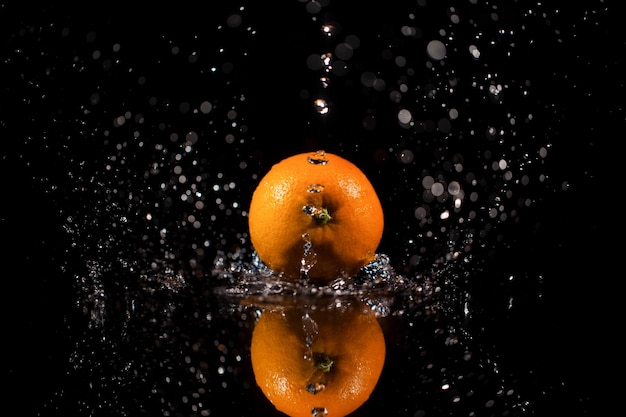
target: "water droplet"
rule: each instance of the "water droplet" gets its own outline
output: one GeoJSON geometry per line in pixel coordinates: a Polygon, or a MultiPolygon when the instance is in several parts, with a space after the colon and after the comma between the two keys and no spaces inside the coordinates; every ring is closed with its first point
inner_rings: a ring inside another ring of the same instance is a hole
{"type": "Polygon", "coordinates": [[[313,154],[307,157],[307,161],[312,164],[322,165],[326,165],[329,161],[326,157],[326,154],[324,150],[318,150],[313,154]]]}
{"type": "Polygon", "coordinates": [[[443,42],[437,40],[433,40],[428,43],[427,48],[427,53],[432,59],[437,60],[442,60],[446,55],[447,51],[446,47],[443,42]]]}
{"type": "Polygon", "coordinates": [[[329,112],[329,108],[327,102],[323,99],[317,99],[314,101],[314,105],[316,109],[319,114],[326,114],[329,112]]]}
{"type": "Polygon", "coordinates": [[[321,208],[311,205],[303,206],[302,211],[306,214],[311,216],[318,224],[323,225],[329,222],[332,218],[326,208],[321,208]]]}
{"type": "Polygon", "coordinates": [[[432,186],[431,189],[431,193],[435,196],[441,196],[443,193],[444,192],[444,188],[443,184],[439,182],[435,182],[432,186]]]}
{"type": "Polygon", "coordinates": [[[312,417],[324,417],[328,415],[328,410],[324,407],[314,407],[311,411],[311,413],[312,417]]]}
{"type": "Polygon", "coordinates": [[[404,149],[406,150],[401,151],[399,155],[399,158],[402,163],[409,164],[413,162],[414,156],[413,152],[408,149],[404,149]]]}
{"type": "Polygon", "coordinates": [[[306,391],[314,395],[324,390],[326,385],[324,383],[316,382],[310,382],[305,386],[306,391]]]}
{"type": "Polygon", "coordinates": [[[320,184],[310,184],[307,188],[307,192],[312,193],[319,193],[323,191],[324,189],[324,185],[320,184]]]}
{"type": "Polygon", "coordinates": [[[332,69],[332,53],[325,53],[321,55],[320,54],[320,59],[324,68],[325,72],[330,72],[332,69]]]}
{"type": "Polygon", "coordinates": [[[330,37],[331,36],[336,33],[337,30],[335,26],[331,24],[327,24],[322,26],[322,32],[328,36],[330,37]]]}
{"type": "Polygon", "coordinates": [[[404,125],[409,124],[412,120],[412,115],[410,111],[406,109],[403,109],[398,112],[398,116],[397,116],[400,123],[404,125]]]}
{"type": "Polygon", "coordinates": [[[480,58],[480,50],[474,45],[470,45],[469,50],[470,54],[476,59],[480,58]]]}
{"type": "Polygon", "coordinates": [[[461,189],[460,183],[456,181],[452,181],[448,186],[448,193],[452,195],[456,195],[460,193],[461,189]]]}

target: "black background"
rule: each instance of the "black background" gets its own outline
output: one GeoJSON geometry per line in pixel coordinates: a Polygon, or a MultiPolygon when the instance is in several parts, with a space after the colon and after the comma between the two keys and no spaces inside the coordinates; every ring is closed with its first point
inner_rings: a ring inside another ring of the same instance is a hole
{"type": "MultiPolygon", "coordinates": [[[[2,39],[1,111],[2,147],[0,165],[3,185],[0,219],[3,319],[3,408],[34,416],[54,396],[76,339],[71,334],[83,320],[75,305],[76,290],[72,282],[72,240],[64,229],[66,215],[93,201],[71,190],[75,183],[65,171],[77,172],[75,154],[88,161],[98,159],[97,138],[65,147],[54,139],[82,135],[81,120],[89,127],[104,124],[95,113],[85,115],[76,103],[84,103],[93,85],[101,85],[102,101],[132,107],[154,92],[175,100],[201,101],[206,94],[198,84],[199,73],[183,74],[188,64],[171,62],[155,67],[167,38],[190,42],[189,51],[200,46],[191,41],[197,33],[208,50],[247,51],[246,57],[235,53],[228,59],[237,69],[209,88],[220,86],[223,102],[245,92],[244,112],[251,140],[237,149],[216,145],[208,159],[227,174],[230,161],[247,153],[252,169],[261,174],[279,159],[292,153],[321,148],[352,158],[373,180],[386,210],[386,233],[381,246],[384,253],[401,254],[405,231],[402,207],[412,203],[403,188],[387,186],[404,175],[391,155],[381,161],[372,157],[382,148],[375,135],[392,130],[384,116],[395,108],[361,92],[356,76],[343,78],[338,89],[354,93],[341,96],[341,111],[331,112],[323,122],[311,124],[310,103],[300,98],[302,85],[315,85],[315,78],[304,64],[309,51],[319,49],[319,41],[308,36],[310,20],[284,17],[303,14],[304,3],[295,1],[284,5],[246,4],[248,21],[259,33],[251,37],[243,31],[213,39],[216,24],[238,9],[239,4],[211,5],[205,10],[183,4],[136,10],[111,5],[38,7],[6,5],[0,10],[2,39]],[[124,70],[108,72],[86,66],[85,71],[71,71],[75,56],[88,56],[96,46],[83,41],[90,31],[96,32],[98,49],[120,41],[122,60],[131,60],[136,74],[147,74],[152,90],[142,90],[124,70]],[[376,132],[363,132],[353,120],[367,108],[377,108],[380,122],[376,132]],[[60,28],[70,28],[70,36],[60,40],[60,28]],[[50,192],[52,183],[66,191],[50,192]],[[388,214],[397,206],[401,215],[388,214]]],[[[520,387],[547,386],[548,393],[534,404],[535,415],[595,415],[615,399],[610,387],[619,375],[616,360],[622,325],[613,326],[619,293],[622,226],[620,159],[624,120],[624,75],[625,37],[614,10],[601,1],[547,5],[549,11],[560,10],[530,30],[520,42],[535,38],[527,59],[518,59],[498,66],[510,79],[532,78],[535,102],[512,103],[510,107],[536,105],[545,111],[545,130],[552,132],[556,158],[547,169],[555,185],[567,180],[571,187],[566,193],[555,189],[540,193],[540,203],[527,211],[523,227],[511,226],[506,244],[484,255],[489,260],[482,280],[469,283],[485,344],[498,344],[505,367],[522,375],[520,387]],[[502,273],[545,274],[541,303],[531,295],[537,293],[532,280],[503,288],[502,273]],[[499,315],[500,305],[514,291],[522,306],[506,316],[499,315]]],[[[360,33],[362,45],[377,45],[399,35],[389,35],[407,14],[385,4],[374,9],[332,2],[325,10],[349,32],[360,33]]],[[[499,6],[500,22],[515,21],[526,7],[523,1],[499,6]]],[[[216,224],[209,233],[228,233],[245,228],[245,223],[216,224]]],[[[464,12],[470,2],[444,2],[428,10],[444,10],[449,3],[464,12]]],[[[400,415],[412,400],[407,396],[404,404],[390,405],[390,415],[400,415]]],[[[441,24],[434,19],[419,26],[425,33],[441,24]]],[[[240,190],[242,202],[255,184],[249,180],[240,190]]],[[[375,395],[384,403],[385,387],[375,395]]],[[[357,63],[365,68],[369,63],[365,57],[357,63]]]]}

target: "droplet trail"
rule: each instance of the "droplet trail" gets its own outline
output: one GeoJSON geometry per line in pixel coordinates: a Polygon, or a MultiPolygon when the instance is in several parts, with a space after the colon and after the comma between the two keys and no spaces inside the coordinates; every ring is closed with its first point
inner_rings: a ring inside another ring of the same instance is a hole
{"type": "Polygon", "coordinates": [[[308,280],[308,274],[311,268],[316,264],[317,260],[317,256],[316,252],[312,248],[313,245],[309,233],[302,233],[302,239],[304,240],[303,251],[303,256],[301,260],[300,275],[301,279],[305,281],[308,280]]]}

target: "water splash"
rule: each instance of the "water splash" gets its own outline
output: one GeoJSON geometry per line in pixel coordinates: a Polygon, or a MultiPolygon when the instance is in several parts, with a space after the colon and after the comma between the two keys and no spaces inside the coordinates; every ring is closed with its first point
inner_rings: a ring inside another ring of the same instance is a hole
{"type": "Polygon", "coordinates": [[[312,283],[305,278],[297,282],[287,280],[267,267],[254,252],[249,260],[239,258],[235,259],[227,254],[222,253],[216,257],[212,274],[217,280],[214,292],[219,295],[227,297],[275,300],[285,297],[300,296],[322,297],[327,296],[337,297],[337,302],[341,301],[342,297],[358,296],[364,300],[367,305],[381,316],[391,314],[395,297],[407,291],[416,291],[422,295],[426,292],[432,292],[432,285],[424,284],[421,277],[410,279],[396,272],[391,265],[388,256],[384,254],[377,254],[373,260],[362,268],[360,272],[352,276],[345,276],[339,277],[325,285],[312,283]]]}

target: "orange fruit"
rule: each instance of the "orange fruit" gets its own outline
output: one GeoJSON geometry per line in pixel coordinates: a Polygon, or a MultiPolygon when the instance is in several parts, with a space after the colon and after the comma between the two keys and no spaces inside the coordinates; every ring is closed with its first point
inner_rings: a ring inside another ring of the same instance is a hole
{"type": "Polygon", "coordinates": [[[254,329],[251,344],[251,359],[256,382],[269,401],[280,411],[292,417],[333,416],[339,417],[348,415],[362,405],[369,397],[377,383],[383,368],[386,350],[383,333],[374,313],[362,305],[344,309],[320,309],[305,311],[302,307],[263,311],[254,329]]]}
{"type": "Polygon", "coordinates": [[[374,258],[383,232],[383,211],[375,190],[363,172],[351,162],[335,154],[319,151],[294,155],[276,163],[261,180],[253,193],[248,215],[250,238],[257,255],[269,268],[289,279],[299,278],[304,275],[313,280],[327,282],[344,274],[353,275],[374,258]]]}

